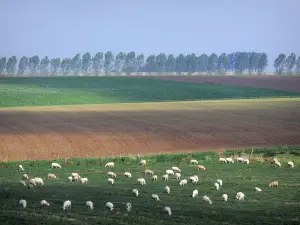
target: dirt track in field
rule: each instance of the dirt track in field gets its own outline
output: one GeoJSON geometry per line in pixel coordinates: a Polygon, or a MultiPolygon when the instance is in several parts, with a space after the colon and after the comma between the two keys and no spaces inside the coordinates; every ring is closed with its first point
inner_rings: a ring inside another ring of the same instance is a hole
{"type": "Polygon", "coordinates": [[[206,83],[226,85],[241,86],[246,86],[260,88],[268,88],[278,90],[297,92],[300,93],[300,76],[154,76],[150,78],[166,80],[179,81],[199,83],[206,83]]]}
{"type": "Polygon", "coordinates": [[[203,151],[213,149],[249,147],[253,146],[290,145],[300,144],[300,99],[298,99],[215,101],[172,103],[157,103],[98,105],[18,108],[6,108],[0,109],[0,160],[4,161],[32,159],[30,160],[82,157],[96,157],[159,153],[166,152],[203,151]]]}

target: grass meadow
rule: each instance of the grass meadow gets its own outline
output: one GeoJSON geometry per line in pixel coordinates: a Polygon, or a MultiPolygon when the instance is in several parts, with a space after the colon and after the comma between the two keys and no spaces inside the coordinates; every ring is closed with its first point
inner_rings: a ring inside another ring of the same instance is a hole
{"type": "Polygon", "coordinates": [[[211,152],[186,154],[160,155],[142,157],[147,160],[147,168],[152,169],[159,177],[158,181],[152,181],[152,176],[143,175],[144,167],[138,165],[140,157],[93,159],[64,159],[56,161],[62,165],[62,169],[51,169],[51,161],[31,161],[0,163],[0,200],[1,204],[0,217],[2,225],[23,224],[104,224],[108,225],[135,224],[139,225],[168,224],[172,225],[181,224],[229,224],[233,225],[256,224],[265,225],[270,224],[300,224],[300,185],[299,181],[300,173],[300,146],[286,148],[258,149],[251,154],[251,150],[231,151],[222,152],[226,156],[251,156],[249,165],[241,163],[227,164],[218,163],[219,153],[211,152]],[[171,176],[168,181],[161,180],[161,176],[173,166],[178,166],[182,171],[182,179],[197,174],[201,181],[195,185],[189,182],[187,186],[180,187],[177,180],[171,176]],[[43,178],[45,185],[29,189],[18,184],[23,172],[17,171],[17,166],[21,163],[29,177],[39,177],[43,178]],[[73,172],[78,172],[81,176],[89,179],[89,184],[73,183],[68,183],[67,178],[73,172]],[[114,171],[117,175],[114,186],[107,183],[107,171],[114,171]],[[196,159],[208,169],[205,171],[198,171],[197,166],[188,164],[190,159],[196,159]],[[282,168],[275,168],[269,161],[275,155],[282,163],[282,168]],[[68,211],[62,211],[62,203],[66,200],[72,200],[72,209],[68,211]],[[234,199],[238,191],[244,192],[246,197],[244,201],[234,199]],[[277,179],[281,185],[277,188],[269,188],[267,184],[277,179]],[[146,179],[147,185],[142,186],[135,183],[138,176],[146,179]],[[45,198],[50,204],[49,209],[42,209],[39,204],[45,198]],[[104,164],[111,160],[115,161],[115,169],[104,168],[104,164]],[[223,184],[218,191],[213,186],[217,179],[223,179],[223,184]],[[87,200],[93,201],[95,209],[91,211],[84,205],[87,200]],[[111,212],[105,206],[106,201],[110,201],[115,205],[115,210],[111,212]],[[24,209],[17,204],[20,199],[26,199],[28,206],[24,209]],[[209,196],[213,202],[211,206],[202,200],[203,195],[209,196]],[[47,173],[57,174],[58,180],[47,180],[47,173]],[[172,216],[168,216],[163,210],[166,205],[172,208],[172,216]],[[228,202],[222,202],[221,197],[222,193],[227,193],[229,197],[228,202]],[[125,203],[131,202],[133,207],[131,212],[127,213],[125,203]],[[132,193],[132,188],[138,188],[141,196],[135,197],[132,193]],[[156,202],[150,198],[153,193],[158,194],[161,200],[156,202]],[[194,199],[190,196],[195,188],[199,191],[199,196],[194,199]],[[165,185],[169,185],[172,191],[169,195],[163,192],[165,185]],[[295,163],[295,168],[288,168],[286,163],[292,159],[295,163]],[[132,173],[131,179],[121,176],[126,170],[132,173]],[[255,192],[254,187],[261,187],[262,192],[255,192]]]}

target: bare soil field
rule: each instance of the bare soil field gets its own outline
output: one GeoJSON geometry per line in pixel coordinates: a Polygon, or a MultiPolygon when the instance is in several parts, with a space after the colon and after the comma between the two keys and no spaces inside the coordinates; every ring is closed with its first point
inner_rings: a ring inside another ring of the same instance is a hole
{"type": "Polygon", "coordinates": [[[97,157],[114,156],[146,155],[158,153],[205,151],[214,149],[219,150],[225,148],[240,148],[256,146],[295,145],[300,144],[300,98],[285,99],[230,100],[216,101],[196,101],[186,102],[125,104],[34,107],[0,108],[0,161],[69,158],[97,157]]]}
{"type": "Polygon", "coordinates": [[[285,91],[289,91],[296,92],[300,93],[300,76],[151,76],[152,79],[157,79],[186,82],[203,83],[219,84],[223,85],[242,86],[246,86],[260,88],[266,88],[285,91]]]}

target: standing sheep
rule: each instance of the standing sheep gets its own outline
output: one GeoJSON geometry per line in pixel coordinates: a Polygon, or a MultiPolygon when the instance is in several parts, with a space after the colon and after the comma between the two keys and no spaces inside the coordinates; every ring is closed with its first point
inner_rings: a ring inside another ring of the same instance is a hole
{"type": "Polygon", "coordinates": [[[217,179],[217,184],[218,182],[221,187],[223,183],[221,179],[217,179]]]}
{"type": "Polygon", "coordinates": [[[36,185],[44,185],[44,183],[42,179],[37,177],[32,179],[31,180],[30,178],[29,183],[35,186],[36,185]]]}
{"type": "Polygon", "coordinates": [[[164,212],[167,212],[170,217],[172,215],[171,208],[167,206],[164,208],[164,212]]]}
{"type": "Polygon", "coordinates": [[[88,182],[88,178],[80,178],[80,182],[83,184],[87,184],[88,182]]]}
{"type": "Polygon", "coordinates": [[[191,159],[190,162],[190,164],[198,164],[198,161],[194,159],[191,159]]]}
{"type": "Polygon", "coordinates": [[[181,169],[180,169],[177,167],[173,166],[172,169],[174,172],[178,172],[181,173],[181,169]]]}
{"type": "Polygon", "coordinates": [[[169,186],[165,186],[165,188],[164,189],[167,194],[170,194],[170,187],[169,186]]]}
{"type": "Polygon", "coordinates": [[[166,170],[166,174],[170,175],[174,175],[175,174],[173,170],[166,170]]]}
{"type": "Polygon", "coordinates": [[[137,184],[138,183],[142,185],[146,185],[146,182],[144,178],[138,178],[137,180],[137,184]]]}
{"type": "Polygon", "coordinates": [[[192,198],[196,198],[194,197],[198,196],[198,190],[194,189],[196,190],[193,190],[191,197],[192,195],[192,198]]]}
{"type": "Polygon", "coordinates": [[[26,174],[23,174],[22,179],[24,180],[28,180],[29,178],[30,177],[26,174]]]}
{"type": "Polygon", "coordinates": [[[116,174],[113,172],[108,172],[108,176],[111,177],[116,177],[116,174]]]}
{"type": "Polygon", "coordinates": [[[274,181],[270,183],[269,186],[270,187],[278,187],[279,186],[279,182],[278,181],[274,181]]]}
{"type": "Polygon", "coordinates": [[[87,200],[86,205],[90,210],[93,210],[94,209],[93,202],[92,201],[88,201],[87,200]]]}
{"type": "Polygon", "coordinates": [[[220,186],[219,184],[220,183],[214,183],[214,186],[218,191],[220,186]]]}
{"type": "Polygon", "coordinates": [[[51,167],[54,168],[61,168],[61,165],[57,163],[56,164],[55,162],[51,164],[51,167]]]}
{"type": "Polygon", "coordinates": [[[22,165],[18,165],[18,169],[21,171],[24,171],[24,169],[22,165]]]}
{"type": "Polygon", "coordinates": [[[48,174],[48,179],[57,179],[56,175],[55,175],[51,173],[48,174]]]}
{"type": "Polygon", "coordinates": [[[153,175],[152,178],[153,181],[157,181],[158,177],[157,175],[153,175]]]}
{"type": "Polygon", "coordinates": [[[153,175],[154,173],[152,170],[148,169],[147,168],[144,172],[145,175],[153,175]]]}
{"type": "Polygon", "coordinates": [[[24,208],[28,207],[27,206],[27,201],[23,199],[19,201],[19,205],[20,205],[24,208]]]}
{"type": "Polygon", "coordinates": [[[146,160],[141,160],[139,164],[139,165],[146,166],[146,160]]]}
{"type": "Polygon", "coordinates": [[[237,157],[236,160],[238,162],[244,162],[245,159],[242,157],[237,157]]]}
{"type": "Polygon", "coordinates": [[[181,179],[181,173],[175,173],[176,179],[181,179]]]}
{"type": "Polygon", "coordinates": [[[226,158],[227,163],[234,163],[234,160],[231,158],[226,158]]]}
{"type": "Polygon", "coordinates": [[[288,165],[290,168],[294,168],[294,164],[291,160],[290,162],[289,160],[288,165]]]}
{"type": "Polygon", "coordinates": [[[227,160],[224,158],[219,158],[219,162],[222,163],[227,163],[227,160]]]}
{"type": "Polygon", "coordinates": [[[281,167],[281,163],[278,161],[276,161],[274,162],[275,166],[281,167]]]}
{"type": "Polygon", "coordinates": [[[26,182],[23,180],[19,180],[19,184],[23,186],[26,186],[26,182]]]}
{"type": "Polygon", "coordinates": [[[68,179],[69,182],[73,182],[74,181],[72,176],[69,176],[68,179]]]}
{"type": "Polygon", "coordinates": [[[187,185],[187,179],[184,179],[180,181],[179,184],[181,186],[187,185]]]}
{"type": "Polygon", "coordinates": [[[112,185],[114,184],[114,179],[112,178],[108,178],[108,183],[112,185]]]}
{"type": "Polygon", "coordinates": [[[203,195],[203,199],[204,201],[210,203],[208,204],[212,204],[212,202],[209,197],[205,195],[204,197],[203,195]]]}
{"type": "Polygon", "coordinates": [[[125,177],[132,178],[132,176],[130,172],[125,172],[124,175],[125,177]]]}
{"type": "Polygon", "coordinates": [[[135,196],[138,197],[139,196],[139,192],[138,189],[133,189],[132,191],[135,196]]]}
{"type": "Polygon", "coordinates": [[[198,170],[202,170],[205,171],[206,169],[207,168],[202,165],[198,165],[198,170]]]}
{"type": "Polygon", "coordinates": [[[168,174],[164,174],[162,177],[162,179],[167,180],[168,180],[168,174]]]}
{"type": "Polygon", "coordinates": [[[152,196],[152,200],[153,199],[157,201],[159,201],[160,200],[157,194],[152,194],[151,198],[152,196]]]}
{"type": "Polygon", "coordinates": [[[126,203],[126,207],[128,213],[129,212],[132,210],[132,206],[131,203],[127,202],[129,203],[126,203]]]}
{"type": "Polygon", "coordinates": [[[245,159],[244,162],[244,163],[249,164],[250,163],[249,159],[245,159]]]}
{"type": "Polygon", "coordinates": [[[226,203],[228,199],[228,195],[227,194],[223,194],[221,197],[221,199],[225,201],[226,203]]]}
{"type": "Polygon", "coordinates": [[[114,162],[109,162],[105,164],[105,168],[114,168],[114,162]]]}
{"type": "Polygon", "coordinates": [[[110,209],[112,212],[114,208],[114,207],[113,203],[109,202],[107,202],[106,205],[106,207],[110,209]]]}
{"type": "Polygon", "coordinates": [[[239,200],[244,200],[245,196],[245,194],[241,192],[238,192],[236,195],[236,199],[239,200]]]}
{"type": "Polygon", "coordinates": [[[70,209],[71,209],[71,202],[72,201],[68,200],[63,203],[63,208],[62,206],[63,210],[70,209]]]}
{"type": "Polygon", "coordinates": [[[42,200],[40,203],[41,207],[49,207],[50,205],[46,200],[42,200]]]}

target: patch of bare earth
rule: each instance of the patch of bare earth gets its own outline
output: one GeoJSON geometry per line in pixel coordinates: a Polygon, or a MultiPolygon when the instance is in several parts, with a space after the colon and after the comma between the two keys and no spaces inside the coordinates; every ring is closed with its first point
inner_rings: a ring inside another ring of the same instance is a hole
{"type": "Polygon", "coordinates": [[[157,79],[186,82],[201,83],[205,83],[225,85],[240,86],[244,86],[260,88],[267,88],[271,89],[287,91],[296,92],[300,93],[300,76],[151,76],[152,79],[157,79]]]}
{"type": "Polygon", "coordinates": [[[213,149],[250,147],[254,146],[295,145],[300,143],[300,99],[277,99],[275,100],[216,101],[173,103],[116,104],[110,105],[66,106],[50,107],[8,108],[0,110],[0,160],[4,161],[29,159],[33,160],[44,159],[94,157],[116,156],[147,155],[155,153],[205,151],[213,149]]]}

